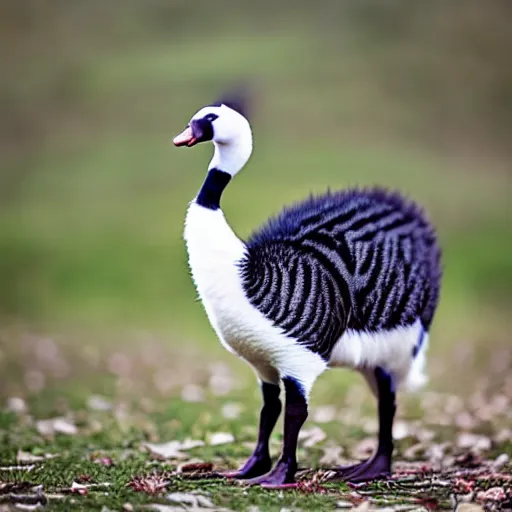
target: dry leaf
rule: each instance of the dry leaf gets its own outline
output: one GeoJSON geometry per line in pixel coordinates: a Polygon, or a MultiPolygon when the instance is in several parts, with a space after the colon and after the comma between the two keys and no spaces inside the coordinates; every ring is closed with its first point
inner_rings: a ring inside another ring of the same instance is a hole
{"type": "Polygon", "coordinates": [[[75,424],[68,419],[61,417],[50,419],[36,421],[36,428],[41,435],[46,436],[53,436],[55,433],[59,433],[69,435],[74,435],[78,433],[78,430],[75,424]]]}
{"type": "Polygon", "coordinates": [[[319,426],[314,426],[310,428],[303,430],[299,434],[299,441],[303,441],[302,444],[304,448],[310,448],[313,446],[326,439],[326,434],[319,426]]]}
{"type": "Polygon", "coordinates": [[[186,402],[191,402],[195,403],[204,402],[205,398],[204,391],[201,387],[194,384],[186,384],[182,389],[181,395],[182,399],[186,402]]]}
{"type": "Polygon", "coordinates": [[[401,440],[404,439],[410,435],[410,428],[408,424],[404,421],[399,420],[394,422],[393,427],[393,438],[397,440],[401,440]]]}
{"type": "Polygon", "coordinates": [[[462,503],[457,506],[456,511],[457,512],[484,512],[484,509],[480,506],[475,504],[469,503],[462,503]]]}
{"type": "Polygon", "coordinates": [[[456,443],[459,448],[466,449],[470,448],[476,452],[486,451],[490,449],[492,445],[491,440],[487,436],[479,435],[467,432],[463,432],[458,435],[456,443]]]}
{"type": "Polygon", "coordinates": [[[336,416],[336,408],[331,405],[320,406],[315,408],[313,412],[312,417],[313,421],[320,423],[326,423],[334,421],[336,416]]]}
{"type": "Polygon", "coordinates": [[[143,492],[149,494],[156,494],[162,491],[169,483],[163,476],[156,474],[153,474],[145,476],[134,476],[131,481],[126,485],[137,492],[143,492]]]}
{"type": "Polygon", "coordinates": [[[87,404],[88,408],[93,410],[100,411],[107,411],[112,409],[112,404],[101,396],[97,395],[93,395],[88,398],[87,404]]]}
{"type": "Polygon", "coordinates": [[[19,510],[31,511],[38,510],[43,510],[45,506],[41,503],[32,504],[16,503],[15,508],[19,510]]]}
{"type": "Polygon", "coordinates": [[[18,450],[16,458],[16,462],[20,464],[28,464],[33,463],[40,462],[45,460],[45,457],[43,456],[34,455],[28,452],[25,452],[21,450],[18,450]]]}
{"type": "Polygon", "coordinates": [[[174,506],[158,504],[154,503],[156,504],[151,504],[146,506],[145,508],[156,511],[157,512],[182,512],[185,510],[183,506],[174,506]]]}
{"type": "Polygon", "coordinates": [[[212,393],[217,396],[224,396],[228,394],[234,387],[235,382],[230,369],[228,366],[222,363],[216,363],[211,366],[211,370],[212,374],[209,380],[209,386],[212,393]]]}
{"type": "Polygon", "coordinates": [[[26,403],[22,398],[18,397],[11,397],[7,399],[7,403],[6,405],[7,411],[12,412],[19,414],[23,413],[27,411],[27,407],[26,403]]]}
{"type": "Polygon", "coordinates": [[[216,432],[218,433],[213,433],[210,438],[209,444],[212,446],[230,443],[235,441],[235,440],[234,436],[230,433],[224,432],[216,432]]]}
{"type": "Polygon", "coordinates": [[[166,499],[172,502],[182,504],[189,507],[202,508],[215,508],[215,506],[209,499],[202,495],[189,493],[175,492],[166,496],[166,499]]]}
{"type": "Polygon", "coordinates": [[[205,445],[204,441],[187,439],[184,442],[176,440],[165,443],[158,444],[156,443],[143,443],[143,446],[147,448],[152,455],[165,459],[184,459],[190,456],[181,452],[184,451],[205,445]]]}
{"type": "Polygon", "coordinates": [[[501,453],[495,460],[492,464],[494,470],[498,470],[500,469],[509,463],[510,459],[509,455],[506,453],[501,453]]]}
{"type": "Polygon", "coordinates": [[[222,411],[221,411],[224,418],[229,419],[237,419],[240,415],[242,411],[242,407],[241,404],[235,403],[227,403],[222,407],[222,411]]]}
{"type": "Polygon", "coordinates": [[[505,492],[503,488],[499,487],[493,487],[485,491],[477,492],[477,500],[482,501],[499,501],[503,500],[507,497],[505,492]]]}
{"type": "Polygon", "coordinates": [[[360,512],[366,512],[370,511],[370,502],[368,501],[364,501],[357,506],[358,507],[353,507],[352,510],[360,512]]]}
{"type": "Polygon", "coordinates": [[[332,467],[340,466],[346,462],[342,459],[343,447],[330,442],[323,449],[323,454],[319,461],[320,464],[332,467]]]}
{"type": "Polygon", "coordinates": [[[371,456],[377,447],[377,440],[374,438],[366,438],[355,444],[351,451],[352,456],[357,459],[362,460],[366,459],[371,456]]]}

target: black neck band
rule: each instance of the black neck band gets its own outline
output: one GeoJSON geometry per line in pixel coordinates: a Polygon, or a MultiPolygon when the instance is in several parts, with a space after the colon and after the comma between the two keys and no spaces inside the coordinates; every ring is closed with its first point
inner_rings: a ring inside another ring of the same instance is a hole
{"type": "Polygon", "coordinates": [[[196,203],[206,208],[214,210],[218,209],[220,206],[220,202],[221,196],[225,188],[231,179],[231,175],[223,171],[216,169],[209,170],[205,181],[196,199],[196,203]]]}

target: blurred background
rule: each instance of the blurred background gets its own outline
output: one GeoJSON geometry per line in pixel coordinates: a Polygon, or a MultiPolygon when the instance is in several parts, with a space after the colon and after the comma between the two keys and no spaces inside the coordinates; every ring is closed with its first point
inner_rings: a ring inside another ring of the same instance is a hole
{"type": "Polygon", "coordinates": [[[85,375],[127,374],[148,367],[147,389],[169,390],[176,383],[201,381],[208,361],[220,361],[252,384],[253,373],[221,348],[196,297],[188,271],[182,233],[186,207],[201,185],[212,149],[206,145],[187,151],[173,149],[171,140],[198,108],[215,100],[225,88],[244,80],[252,85],[255,150],[250,164],[226,190],[222,209],[241,238],[284,205],[314,192],[354,185],[378,184],[400,189],[424,205],[439,231],[445,270],[442,298],[431,337],[431,387],[462,392],[496,380],[500,386],[511,367],[510,314],[512,303],[512,65],[511,3],[505,0],[430,1],[374,1],[260,2],[159,0],[137,1],[6,0],[0,4],[0,48],[2,77],[0,85],[0,394],[40,391],[49,381],[61,383],[83,378],[84,386],[100,386],[85,379],[85,375]]]}

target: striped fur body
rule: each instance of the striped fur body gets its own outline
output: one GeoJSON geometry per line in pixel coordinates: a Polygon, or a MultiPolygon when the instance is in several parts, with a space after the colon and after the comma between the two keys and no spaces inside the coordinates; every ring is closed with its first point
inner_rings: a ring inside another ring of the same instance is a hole
{"type": "Polygon", "coordinates": [[[335,343],[346,331],[372,333],[410,326],[419,321],[425,332],[429,329],[438,300],[440,274],[440,254],[433,229],[418,208],[398,195],[376,189],[372,190],[351,190],[323,195],[286,209],[252,236],[247,244],[247,256],[241,265],[245,291],[252,304],[288,334],[329,361],[335,343]]]}

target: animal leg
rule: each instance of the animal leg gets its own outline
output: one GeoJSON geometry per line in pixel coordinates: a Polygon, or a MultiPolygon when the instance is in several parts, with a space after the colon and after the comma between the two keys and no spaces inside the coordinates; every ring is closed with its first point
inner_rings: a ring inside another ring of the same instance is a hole
{"type": "Polygon", "coordinates": [[[263,406],[260,413],[259,432],[257,443],[255,448],[252,454],[242,467],[238,471],[226,473],[223,475],[229,478],[245,479],[257,477],[266,474],[271,468],[272,464],[269,451],[269,439],[275,425],[280,414],[282,406],[279,398],[280,388],[278,384],[263,382],[261,386],[263,398],[263,406]]]}
{"type": "Polygon", "coordinates": [[[336,468],[339,478],[355,483],[390,477],[391,471],[391,461],[393,449],[392,429],[394,417],[396,409],[396,395],[392,376],[380,368],[377,368],[374,373],[376,387],[378,391],[378,400],[379,434],[377,451],[366,461],[351,466],[336,468]]]}
{"type": "Polygon", "coordinates": [[[259,484],[263,486],[275,488],[286,487],[292,487],[294,483],[294,478],[297,468],[296,452],[299,432],[308,415],[308,408],[306,396],[306,392],[299,382],[292,378],[283,378],[286,395],[286,400],[284,426],[284,436],[282,453],[275,467],[268,474],[247,481],[251,484],[259,484]]]}

